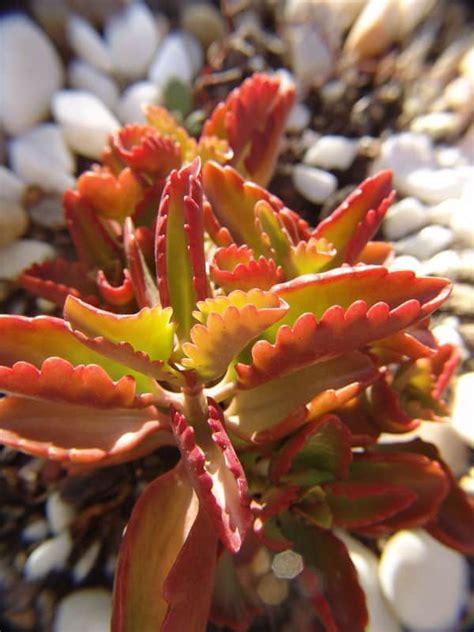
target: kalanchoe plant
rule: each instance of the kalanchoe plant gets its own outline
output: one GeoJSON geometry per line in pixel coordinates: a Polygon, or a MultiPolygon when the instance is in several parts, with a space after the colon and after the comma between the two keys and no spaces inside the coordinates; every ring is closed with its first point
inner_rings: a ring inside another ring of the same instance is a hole
{"type": "Polygon", "coordinates": [[[474,553],[473,508],[433,446],[420,440],[395,444],[377,443],[380,433],[402,434],[417,427],[421,420],[440,420],[447,413],[441,397],[458,358],[452,345],[438,345],[429,330],[429,316],[449,294],[449,281],[387,270],[390,247],[372,240],[393,197],[390,174],[385,171],[363,182],[346,201],[314,229],[259,184],[269,179],[291,94],[280,91],[277,81],[259,76],[249,80],[213,113],[198,144],[177,128],[165,111],[153,110],[149,121],[159,133],[145,126],[128,127],[114,135],[104,155],[104,165],[80,177],[78,191],[66,193],[66,214],[80,260],[74,264],[58,263],[25,274],[22,283],[64,304],[64,318],[0,316],[0,388],[6,395],[0,402],[0,440],[11,447],[60,462],[73,471],[134,460],[170,444],[181,452],[178,465],[149,484],[137,501],[123,539],[116,576],[112,627],[115,632],[205,630],[209,619],[237,631],[247,629],[262,607],[248,564],[262,548],[272,552],[292,550],[303,556],[304,568],[294,581],[296,591],[314,607],[314,617],[330,632],[363,632],[368,620],[365,599],[345,546],[334,532],[338,527],[368,537],[390,534],[401,528],[421,527],[446,544],[466,553],[474,553]]]}

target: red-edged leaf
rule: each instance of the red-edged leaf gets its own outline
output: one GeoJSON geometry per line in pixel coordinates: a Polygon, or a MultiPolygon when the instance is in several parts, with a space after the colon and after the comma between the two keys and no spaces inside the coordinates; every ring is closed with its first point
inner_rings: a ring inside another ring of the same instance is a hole
{"type": "Polygon", "coordinates": [[[208,286],[205,263],[203,234],[202,199],[200,165],[199,158],[179,171],[172,172],[167,181],[160,205],[156,230],[155,255],[159,294],[163,307],[172,306],[174,319],[178,326],[178,332],[182,337],[186,338],[192,325],[192,312],[198,300],[204,300],[208,295],[208,286]]]}
{"type": "Polygon", "coordinates": [[[300,585],[328,632],[364,632],[368,621],[368,617],[364,594],[358,582],[356,570],[343,543],[331,533],[312,525],[305,524],[288,514],[284,514],[281,519],[284,533],[293,542],[295,550],[302,555],[305,561],[305,570],[299,579],[300,585]]]}
{"type": "Polygon", "coordinates": [[[173,140],[179,145],[181,152],[181,159],[182,163],[190,162],[197,156],[197,144],[194,138],[190,137],[184,128],[180,126],[170,113],[163,107],[150,105],[145,108],[145,115],[148,123],[162,136],[167,137],[173,140]]]}
{"type": "Polygon", "coordinates": [[[362,483],[350,481],[330,483],[323,485],[326,496],[325,499],[331,511],[334,525],[350,529],[368,525],[382,521],[396,514],[407,507],[418,498],[414,491],[398,485],[387,483],[362,483]]]}
{"type": "Polygon", "coordinates": [[[98,305],[97,287],[95,282],[87,275],[87,270],[82,262],[70,262],[58,257],[58,259],[34,265],[22,273],[18,281],[19,285],[36,296],[40,296],[55,303],[61,307],[69,294],[81,298],[91,304],[98,305]]]}
{"type": "Polygon", "coordinates": [[[372,348],[372,352],[379,353],[381,351],[384,353],[389,352],[397,356],[399,361],[404,360],[403,356],[414,359],[433,356],[436,352],[436,344],[429,331],[427,336],[418,336],[418,330],[414,329],[396,333],[381,340],[378,340],[372,348]]]}
{"type": "Polygon", "coordinates": [[[179,630],[202,632],[207,625],[217,556],[217,538],[205,511],[199,507],[199,502],[182,465],[178,464],[174,469],[150,483],[136,503],[121,546],[114,589],[114,603],[111,632],[133,632],[137,630],[159,632],[173,632],[179,630]]]}
{"type": "Polygon", "coordinates": [[[127,269],[123,270],[123,279],[120,285],[111,285],[107,279],[107,278],[103,270],[99,270],[97,274],[97,283],[98,289],[104,301],[108,304],[115,307],[125,307],[134,301],[134,291],[131,279],[127,269]]]}
{"type": "Polygon", "coordinates": [[[244,244],[251,248],[256,257],[269,254],[268,249],[262,242],[261,233],[256,224],[254,211],[256,203],[264,199],[276,211],[282,209],[283,205],[281,201],[253,182],[244,180],[239,173],[229,166],[224,167],[212,161],[204,164],[203,173],[204,191],[212,207],[212,211],[220,225],[228,230],[234,242],[240,245],[244,244]]]}
{"type": "Polygon", "coordinates": [[[252,502],[252,510],[255,517],[253,525],[253,530],[258,539],[270,550],[278,552],[291,548],[291,543],[283,534],[277,522],[277,516],[295,503],[301,497],[301,491],[298,486],[290,485],[286,486],[281,485],[271,487],[263,494],[261,499],[252,502]]]}
{"type": "Polygon", "coordinates": [[[169,420],[152,406],[140,409],[112,408],[99,408],[87,405],[68,404],[51,401],[43,401],[11,396],[0,399],[0,442],[24,452],[47,459],[78,464],[108,465],[112,462],[121,462],[138,458],[152,452],[161,445],[173,444],[173,439],[169,431],[169,420]],[[146,453],[140,451],[140,445],[146,441],[146,453]]]}
{"type": "Polygon", "coordinates": [[[124,127],[112,135],[110,142],[111,148],[124,163],[134,170],[158,177],[167,176],[173,169],[177,169],[181,164],[181,150],[179,146],[172,138],[161,136],[155,129],[148,125],[131,124],[124,127]]]}
{"type": "MultiPolygon", "coordinates": [[[[245,293],[237,290],[226,297],[218,298],[219,311],[210,311],[204,324],[197,324],[191,329],[190,336],[192,342],[183,344],[183,349],[187,357],[182,359],[181,363],[187,368],[196,370],[200,377],[206,380],[213,380],[223,375],[235,357],[243,350],[245,346],[272,324],[279,320],[286,312],[286,304],[276,296],[270,293],[257,290],[253,290],[245,293]]],[[[206,308],[202,303],[198,303],[201,314],[206,308]]],[[[216,300],[210,299],[211,304],[216,305],[216,300]]]]}
{"type": "Polygon", "coordinates": [[[117,260],[121,261],[121,253],[118,243],[105,227],[90,204],[82,198],[78,192],[67,190],[64,196],[64,203],[65,215],[68,229],[79,257],[87,268],[108,270],[116,264],[117,260]]]}
{"type": "Polygon", "coordinates": [[[452,344],[448,343],[440,346],[430,362],[435,379],[435,384],[432,393],[432,398],[440,398],[445,391],[455,371],[461,360],[461,353],[459,348],[452,344]]]}
{"type": "Polygon", "coordinates": [[[261,256],[256,260],[251,249],[244,245],[240,246],[233,244],[225,248],[221,248],[216,251],[211,265],[210,272],[213,281],[227,292],[238,289],[246,291],[256,288],[266,290],[284,280],[284,276],[282,268],[276,264],[274,260],[261,256]]]}
{"type": "Polygon", "coordinates": [[[345,424],[350,431],[351,435],[351,442],[352,446],[366,446],[371,445],[376,442],[381,432],[374,419],[371,413],[370,409],[364,393],[356,397],[352,398],[341,406],[337,408],[336,412],[339,417],[345,424]]]}
{"type": "Polygon", "coordinates": [[[129,272],[137,302],[140,308],[145,307],[153,307],[160,304],[158,289],[152,276],[141,247],[133,222],[131,218],[126,218],[124,225],[124,246],[129,272]]]}
{"type": "Polygon", "coordinates": [[[354,352],[341,357],[304,368],[278,379],[249,390],[238,390],[226,412],[228,426],[236,435],[257,443],[264,443],[278,439],[292,432],[308,420],[319,416],[341,405],[354,396],[376,378],[377,373],[369,359],[359,352],[354,352]]]}
{"type": "MultiPolygon", "coordinates": [[[[297,476],[301,473],[311,475],[312,471],[319,478],[319,482],[347,477],[349,465],[352,459],[350,432],[336,415],[326,415],[307,425],[289,439],[278,453],[274,455],[271,462],[270,475],[274,483],[278,483],[281,479],[294,481],[293,475],[297,476]]],[[[316,485],[316,480],[311,483],[316,485]]]]}
{"type": "Polygon", "coordinates": [[[208,410],[208,428],[199,428],[197,432],[188,422],[185,416],[176,410],[172,410],[171,416],[174,433],[185,464],[201,502],[208,513],[222,541],[228,550],[234,553],[239,550],[250,527],[252,516],[250,511],[245,474],[222,424],[222,413],[217,405],[209,399],[208,410]]]}
{"type": "Polygon", "coordinates": [[[246,387],[252,387],[306,365],[362,346],[374,340],[384,338],[417,322],[436,308],[449,294],[449,284],[447,280],[430,278],[416,278],[412,272],[399,272],[389,273],[384,267],[344,267],[327,273],[303,276],[290,282],[272,287],[273,291],[289,304],[290,310],[281,322],[293,325],[273,326],[269,332],[269,336],[276,335],[275,345],[263,340],[256,343],[252,350],[253,363],[249,366],[241,364],[237,365],[239,380],[246,387]]]}
{"type": "Polygon", "coordinates": [[[350,467],[350,481],[381,484],[386,483],[398,485],[414,492],[417,497],[408,507],[382,523],[359,529],[362,533],[371,534],[385,534],[401,528],[410,528],[423,525],[435,517],[441,505],[449,490],[449,482],[440,464],[422,455],[400,452],[391,453],[354,454],[354,459],[350,467]]]}
{"type": "Polygon", "coordinates": [[[393,257],[393,247],[389,243],[382,241],[369,241],[365,246],[357,258],[355,263],[363,263],[369,265],[383,265],[387,266],[391,261],[393,257]]]}
{"type": "Polygon", "coordinates": [[[137,395],[135,391],[135,380],[129,375],[121,377],[117,382],[113,381],[102,367],[95,365],[84,365],[74,366],[62,358],[53,357],[45,360],[40,368],[26,362],[21,361],[14,363],[12,367],[0,366],[0,391],[28,397],[59,402],[67,402],[101,408],[111,408],[116,407],[131,408],[147,406],[150,402],[150,397],[143,395],[137,395]]]}
{"type": "Polygon", "coordinates": [[[355,262],[357,258],[379,227],[388,208],[394,199],[396,193],[392,191],[391,172],[383,171],[365,180],[331,215],[320,223],[313,233],[313,237],[319,238],[323,237],[333,244],[338,253],[330,265],[336,266],[346,262],[351,264],[355,262]]]}
{"type": "Polygon", "coordinates": [[[230,93],[224,103],[218,105],[204,126],[203,136],[215,136],[228,140],[234,155],[232,162],[239,171],[265,186],[271,178],[279,147],[280,137],[283,131],[285,122],[294,100],[294,87],[282,89],[279,78],[261,74],[255,74],[230,93]]]}
{"type": "Polygon", "coordinates": [[[419,421],[407,415],[400,404],[397,394],[390,388],[385,375],[381,375],[380,379],[373,384],[370,390],[370,401],[372,409],[372,417],[375,424],[382,432],[397,433],[403,433],[408,432],[418,427],[419,421]]]}

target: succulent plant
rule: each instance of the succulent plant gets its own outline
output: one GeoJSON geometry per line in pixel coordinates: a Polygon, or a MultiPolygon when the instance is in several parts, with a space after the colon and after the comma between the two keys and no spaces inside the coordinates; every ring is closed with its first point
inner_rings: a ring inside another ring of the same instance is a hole
{"type": "Polygon", "coordinates": [[[0,414],[0,442],[25,452],[58,461],[73,472],[138,459],[166,445],[177,446],[181,457],[175,467],[149,484],[138,499],[124,535],[115,582],[113,631],[202,631],[209,621],[245,631],[262,606],[249,565],[260,550],[297,552],[303,559],[303,568],[294,581],[295,590],[314,607],[314,617],[330,632],[364,631],[368,618],[364,595],[344,543],[333,530],[341,528],[366,537],[384,536],[404,527],[422,527],[444,543],[466,553],[474,553],[473,508],[433,446],[418,439],[403,443],[379,443],[381,433],[404,434],[424,420],[441,420],[447,412],[441,396],[457,363],[457,350],[450,345],[438,345],[429,329],[429,317],[451,291],[447,279],[419,278],[409,271],[389,272],[390,246],[372,240],[393,197],[390,173],[383,172],[363,182],[346,201],[314,229],[259,184],[269,182],[292,92],[281,90],[278,80],[257,74],[215,109],[198,144],[161,109],[148,110],[149,126],[128,126],[112,137],[103,164],[80,177],[77,191],[65,195],[66,217],[80,261],[37,266],[23,275],[23,285],[64,305],[64,318],[0,316],[0,414]]]}

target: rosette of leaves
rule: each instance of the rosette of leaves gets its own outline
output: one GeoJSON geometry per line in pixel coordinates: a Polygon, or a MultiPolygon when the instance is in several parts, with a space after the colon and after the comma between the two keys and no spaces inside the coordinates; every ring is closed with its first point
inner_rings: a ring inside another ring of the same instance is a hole
{"type": "MultiPolygon", "coordinates": [[[[378,443],[380,433],[404,434],[424,420],[440,420],[447,413],[441,397],[457,362],[457,352],[451,345],[438,346],[429,329],[429,317],[451,291],[448,280],[416,277],[413,272],[388,271],[389,245],[371,241],[393,197],[390,174],[385,171],[363,182],[345,202],[314,229],[257,183],[245,179],[234,167],[191,156],[192,160],[167,174],[153,222],[137,228],[131,215],[123,217],[123,250],[106,261],[121,261],[136,311],[107,308],[70,293],[64,302],[64,318],[0,316],[0,390],[7,395],[0,401],[0,442],[25,452],[60,462],[73,471],[134,460],[167,445],[177,446],[181,457],[174,468],[151,482],[138,499],[124,535],[116,574],[112,628],[115,632],[205,630],[208,620],[244,631],[263,607],[248,569],[253,555],[263,547],[273,552],[291,549],[303,556],[304,570],[295,580],[295,589],[314,607],[314,616],[328,632],[363,632],[368,621],[365,599],[346,548],[335,532],[339,527],[367,537],[386,535],[402,528],[422,527],[444,543],[466,553],[474,553],[473,507],[432,445],[418,440],[390,445],[378,443]]],[[[83,246],[95,244],[94,230],[79,213],[69,221],[73,238],[78,224],[83,246]]],[[[236,166],[261,164],[241,157],[236,166]]],[[[96,258],[90,270],[100,269],[96,258]]]]}

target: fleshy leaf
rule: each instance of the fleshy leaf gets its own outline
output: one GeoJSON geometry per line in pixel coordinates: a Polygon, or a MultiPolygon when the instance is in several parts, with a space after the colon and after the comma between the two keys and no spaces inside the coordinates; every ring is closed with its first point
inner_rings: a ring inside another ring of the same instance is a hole
{"type": "Polygon", "coordinates": [[[87,274],[87,270],[82,262],[70,262],[61,258],[38,264],[34,264],[21,275],[18,282],[20,286],[36,296],[40,296],[55,303],[61,308],[64,304],[66,298],[70,294],[92,304],[98,305],[98,292],[96,284],[87,274]]]}
{"type": "Polygon", "coordinates": [[[210,203],[214,214],[221,226],[227,228],[234,241],[239,245],[245,244],[253,250],[254,256],[269,255],[268,248],[262,243],[261,232],[256,225],[254,210],[257,202],[264,199],[275,211],[283,208],[282,202],[262,188],[253,182],[244,180],[239,173],[229,166],[224,167],[212,161],[205,164],[203,170],[204,191],[210,203]]]}
{"type": "Polygon", "coordinates": [[[333,525],[350,529],[380,522],[396,514],[407,507],[418,498],[414,491],[402,486],[386,483],[362,483],[350,481],[352,482],[337,482],[324,484],[325,499],[329,506],[333,517],[333,525]]]}
{"type": "Polygon", "coordinates": [[[160,304],[159,296],[157,287],[149,269],[144,255],[142,251],[136,231],[131,218],[126,218],[124,225],[124,247],[130,276],[132,281],[136,299],[139,307],[154,307],[160,304]]]}
{"type": "Polygon", "coordinates": [[[121,261],[121,253],[118,243],[114,237],[105,227],[90,204],[77,192],[69,190],[64,194],[64,207],[67,226],[75,247],[80,259],[88,269],[93,268],[102,269],[107,272],[116,265],[117,260],[121,261]]]}
{"type": "Polygon", "coordinates": [[[249,506],[250,501],[248,495],[245,474],[222,424],[222,413],[217,405],[209,399],[208,410],[208,428],[195,430],[180,412],[172,410],[171,416],[173,428],[182,457],[200,500],[208,513],[223,543],[230,552],[234,553],[239,550],[250,527],[252,517],[249,506]]]}
{"type": "Polygon", "coordinates": [[[153,360],[167,361],[172,352],[175,327],[171,321],[172,310],[168,308],[155,307],[151,308],[146,307],[135,314],[128,315],[116,314],[95,308],[73,297],[69,297],[66,302],[64,310],[65,317],[71,324],[89,337],[95,337],[102,336],[111,342],[117,343],[128,342],[137,351],[143,351],[153,360]]]}
{"type": "Polygon", "coordinates": [[[280,137],[283,131],[285,122],[294,100],[294,88],[290,87],[282,89],[279,78],[261,74],[255,74],[233,90],[224,103],[218,105],[204,126],[202,136],[216,136],[228,140],[234,154],[232,164],[245,175],[265,186],[271,178],[279,147],[280,137]]]}
{"type": "Polygon", "coordinates": [[[208,619],[217,555],[217,538],[206,514],[202,508],[181,463],[172,470],[150,483],[136,503],[121,546],[114,589],[114,603],[111,632],[133,632],[137,630],[163,632],[186,629],[190,632],[202,632],[208,619]],[[199,584],[199,591],[194,590],[199,584]]]}
{"type": "Polygon", "coordinates": [[[369,265],[388,265],[393,257],[393,247],[389,243],[381,241],[369,241],[365,246],[357,258],[355,263],[363,263],[369,265]]]}
{"type": "Polygon", "coordinates": [[[239,436],[257,443],[272,441],[286,435],[298,428],[311,417],[319,416],[337,407],[354,396],[377,377],[377,373],[369,359],[359,352],[353,352],[341,357],[307,367],[268,383],[252,389],[237,391],[230,406],[226,412],[228,427],[239,436]]]}
{"type": "Polygon", "coordinates": [[[186,338],[192,325],[192,312],[198,300],[204,300],[208,294],[208,285],[205,264],[203,230],[201,176],[199,158],[182,170],[172,172],[164,189],[159,211],[156,230],[155,257],[159,294],[163,306],[173,306],[173,319],[177,323],[179,336],[186,338]]]}
{"type": "Polygon", "coordinates": [[[417,497],[408,507],[382,523],[366,527],[360,529],[362,533],[378,535],[389,533],[401,528],[410,528],[423,525],[435,517],[441,504],[449,490],[449,482],[440,464],[422,455],[399,452],[392,453],[354,454],[354,459],[350,467],[350,481],[381,484],[386,483],[399,485],[414,492],[417,497]]]}
{"type": "Polygon", "coordinates": [[[255,291],[244,293],[236,291],[240,297],[241,308],[235,305],[234,293],[219,299],[219,312],[210,311],[204,324],[196,324],[190,331],[191,343],[184,343],[183,349],[187,357],[180,362],[188,369],[195,369],[203,380],[213,380],[224,374],[230,363],[245,346],[268,327],[280,319],[286,313],[286,304],[273,294],[255,291]],[[254,302],[252,297],[259,297],[254,302]]]}
{"type": "Polygon", "coordinates": [[[291,251],[291,259],[294,272],[294,276],[317,273],[331,264],[336,252],[332,245],[323,238],[319,239],[311,238],[307,241],[300,241],[296,246],[292,246],[291,251]]]}
{"type": "Polygon", "coordinates": [[[283,281],[284,277],[282,268],[276,265],[275,261],[261,256],[256,260],[251,249],[244,245],[238,247],[235,243],[225,248],[218,249],[215,253],[213,263],[210,269],[210,273],[213,281],[227,292],[238,289],[246,291],[256,288],[267,290],[274,285],[283,281]]]}
{"type": "Polygon", "coordinates": [[[352,459],[350,433],[336,415],[326,415],[307,425],[290,438],[284,445],[280,451],[273,456],[271,463],[270,476],[276,484],[282,479],[292,481],[292,478],[285,477],[288,473],[293,474],[308,471],[308,474],[316,470],[321,482],[347,477],[349,465],[352,459]]]}
{"type": "Polygon", "coordinates": [[[392,190],[391,175],[390,171],[383,171],[367,179],[327,218],[323,220],[313,232],[313,236],[318,239],[323,237],[334,245],[337,254],[331,263],[332,266],[338,266],[345,262],[352,264],[378,229],[389,206],[394,200],[395,194],[392,190]]]}
{"type": "Polygon", "coordinates": [[[331,533],[312,525],[305,524],[288,514],[284,514],[281,519],[283,532],[294,543],[294,550],[302,555],[305,562],[305,569],[299,580],[302,589],[313,606],[328,632],[364,632],[368,621],[368,615],[365,603],[365,596],[358,582],[356,570],[343,543],[331,533]]]}
{"type": "Polygon", "coordinates": [[[389,273],[385,268],[373,267],[352,268],[348,267],[317,275],[307,275],[271,289],[290,305],[290,310],[280,323],[290,323],[294,326],[272,326],[268,336],[276,335],[275,345],[263,340],[256,343],[252,350],[252,365],[237,364],[238,379],[246,387],[252,387],[301,367],[362,346],[372,341],[388,336],[413,324],[435,309],[449,295],[449,283],[442,279],[416,278],[412,272],[399,272],[389,273]]]}
{"type": "Polygon", "coordinates": [[[97,274],[97,283],[98,289],[104,301],[109,305],[117,307],[122,307],[129,305],[134,301],[134,291],[131,279],[127,269],[123,270],[123,279],[120,285],[113,286],[109,282],[105,274],[102,270],[99,270],[97,274]]]}
{"type": "Polygon", "coordinates": [[[380,378],[371,388],[370,393],[370,401],[372,408],[372,416],[375,423],[382,431],[392,433],[403,433],[408,432],[414,429],[419,425],[419,421],[408,416],[402,408],[395,392],[390,387],[384,374],[380,378]]]}
{"type": "Polygon", "coordinates": [[[117,457],[121,461],[132,460],[144,455],[140,450],[140,443],[147,441],[147,453],[151,453],[161,445],[173,444],[173,439],[169,429],[169,420],[152,406],[140,409],[112,408],[99,408],[92,406],[36,400],[22,397],[8,396],[0,400],[0,441],[18,450],[44,458],[58,461],[99,466],[109,465],[110,461],[117,462],[117,457]]]}
{"type": "Polygon", "coordinates": [[[172,139],[181,147],[181,159],[182,163],[193,161],[197,154],[197,145],[195,140],[189,136],[185,129],[181,127],[169,112],[165,108],[158,106],[149,106],[145,107],[145,116],[148,122],[159,134],[172,139]]]}

